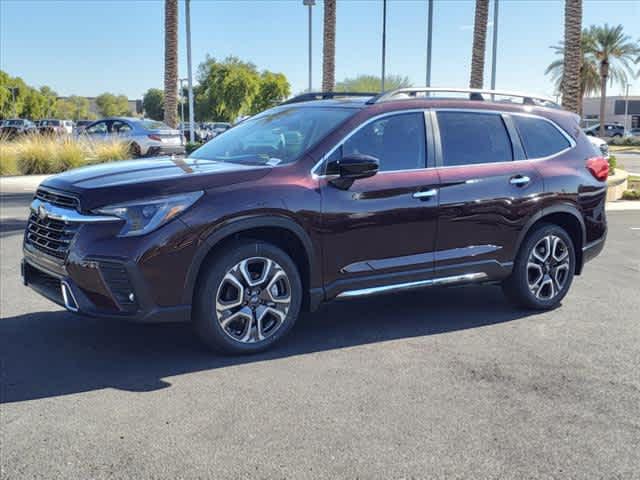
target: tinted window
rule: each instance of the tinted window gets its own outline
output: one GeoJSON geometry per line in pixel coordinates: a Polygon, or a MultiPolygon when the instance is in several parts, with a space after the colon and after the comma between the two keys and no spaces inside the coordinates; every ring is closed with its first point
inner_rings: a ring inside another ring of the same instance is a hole
{"type": "Polygon", "coordinates": [[[107,133],[107,126],[106,122],[100,122],[93,125],[86,129],[86,132],[90,134],[102,134],[107,133]]]}
{"type": "Polygon", "coordinates": [[[425,138],[424,115],[420,113],[408,113],[385,117],[367,124],[353,135],[342,145],[342,156],[353,154],[364,154],[374,156],[380,160],[380,171],[404,170],[421,168],[425,168],[425,138]]]}
{"type": "Polygon", "coordinates": [[[437,116],[441,139],[443,162],[444,166],[450,166],[476,164],[509,161],[513,160],[512,145],[503,121],[500,115],[468,112],[452,112],[438,112],[437,116]]]}
{"type": "Polygon", "coordinates": [[[526,154],[528,158],[540,158],[549,156],[559,152],[569,147],[570,143],[558,129],[550,123],[544,120],[536,118],[517,115],[513,115],[513,119],[517,128],[526,154]]]}

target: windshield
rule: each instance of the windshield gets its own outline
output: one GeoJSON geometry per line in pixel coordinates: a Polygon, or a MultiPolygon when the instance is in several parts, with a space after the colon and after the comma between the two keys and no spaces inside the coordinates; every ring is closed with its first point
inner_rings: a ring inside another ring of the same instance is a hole
{"type": "Polygon", "coordinates": [[[275,165],[295,162],[306,151],[331,131],[355,113],[354,109],[290,106],[272,109],[247,120],[210,141],[194,152],[190,157],[197,159],[242,163],[275,165]]]}
{"type": "Polygon", "coordinates": [[[12,126],[19,126],[26,122],[22,121],[24,120],[9,120],[5,122],[5,125],[12,126]]]}

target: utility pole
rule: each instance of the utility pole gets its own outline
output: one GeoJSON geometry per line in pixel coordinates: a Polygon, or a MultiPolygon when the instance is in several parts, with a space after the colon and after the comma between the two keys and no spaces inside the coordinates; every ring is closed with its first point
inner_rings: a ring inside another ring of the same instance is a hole
{"type": "Polygon", "coordinates": [[[433,19],[433,0],[428,0],[427,38],[427,49],[426,72],[426,86],[429,87],[431,86],[431,70],[432,48],[433,19]]]}
{"type": "Polygon", "coordinates": [[[384,92],[385,88],[385,74],[386,52],[386,22],[387,4],[387,0],[383,0],[383,20],[382,43],[382,64],[381,87],[381,91],[384,92]]]}
{"type": "MultiPolygon", "coordinates": [[[[179,93],[178,97],[180,104],[181,109],[181,113],[180,117],[181,117],[180,128],[181,136],[180,134],[181,140],[181,144],[184,144],[184,123],[185,125],[184,118],[184,82],[187,82],[189,80],[186,78],[179,78],[179,93]]],[[[189,125],[190,137],[190,142],[193,134],[193,125],[189,125]]]]}
{"type": "Polygon", "coordinates": [[[308,91],[311,92],[312,90],[312,8],[315,4],[315,0],[303,0],[303,5],[308,7],[308,91]]]}
{"type": "Polygon", "coordinates": [[[190,17],[190,0],[185,0],[186,32],[187,55],[188,77],[188,91],[189,113],[189,119],[190,127],[189,132],[190,142],[193,143],[195,139],[194,134],[195,117],[192,74],[191,38],[190,17]]]}

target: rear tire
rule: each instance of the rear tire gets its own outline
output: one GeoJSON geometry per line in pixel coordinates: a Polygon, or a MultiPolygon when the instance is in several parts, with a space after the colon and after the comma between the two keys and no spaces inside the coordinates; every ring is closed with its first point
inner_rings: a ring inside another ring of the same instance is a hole
{"type": "Polygon", "coordinates": [[[268,243],[246,240],[227,247],[207,262],[201,275],[194,300],[194,325],[196,332],[205,345],[215,351],[230,354],[252,354],[268,349],[288,333],[298,318],[302,301],[302,285],[298,270],[294,262],[284,251],[268,243]]]}
{"type": "Polygon", "coordinates": [[[568,292],[574,276],[575,268],[575,248],[570,237],[564,229],[559,226],[551,224],[541,224],[528,234],[524,240],[517,255],[511,275],[503,282],[502,287],[507,297],[516,304],[526,308],[540,310],[548,310],[557,307],[568,292]]]}
{"type": "Polygon", "coordinates": [[[134,142],[135,143],[131,143],[130,148],[130,153],[133,159],[134,158],[138,158],[142,156],[140,147],[139,146],[139,145],[134,142]]]}

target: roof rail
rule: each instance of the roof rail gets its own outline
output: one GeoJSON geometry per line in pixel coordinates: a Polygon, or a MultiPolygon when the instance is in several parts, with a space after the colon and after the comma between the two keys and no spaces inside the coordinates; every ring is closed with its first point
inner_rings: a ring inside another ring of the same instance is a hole
{"type": "Polygon", "coordinates": [[[366,92],[308,92],[296,96],[279,104],[283,105],[317,100],[321,100],[337,98],[354,97],[374,97],[378,95],[378,93],[366,92]]]}
{"type": "Polygon", "coordinates": [[[521,99],[521,104],[557,108],[561,108],[559,104],[550,98],[526,93],[468,88],[428,87],[407,87],[384,92],[371,99],[366,103],[371,104],[411,97],[418,97],[421,93],[425,97],[429,97],[431,93],[462,93],[469,94],[469,99],[482,101],[486,100],[485,95],[490,96],[492,101],[496,101],[495,96],[521,99]]]}

